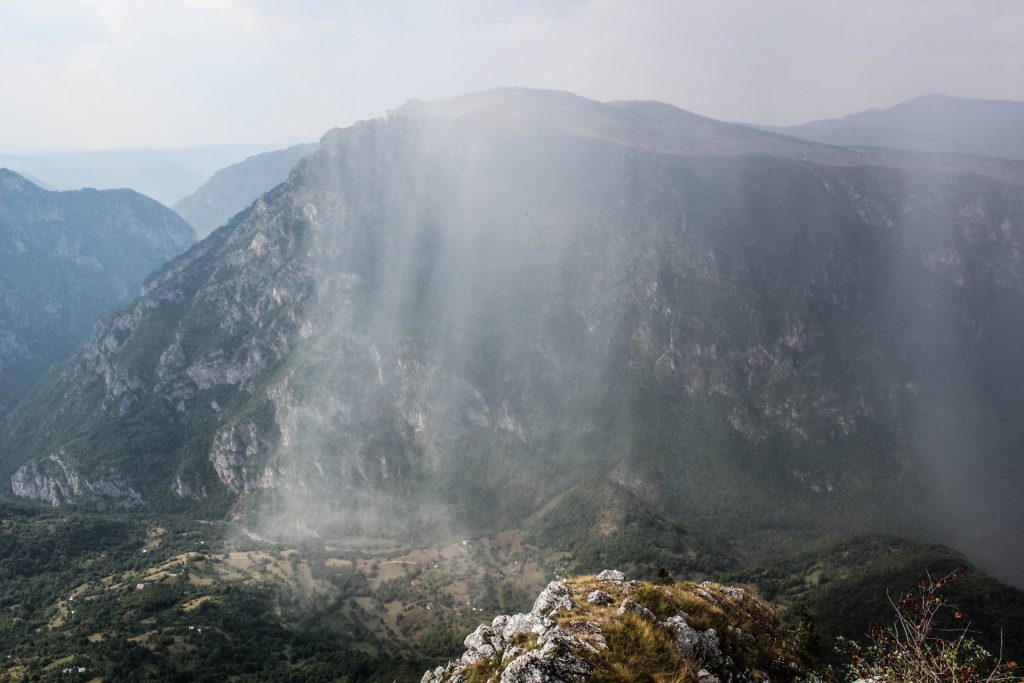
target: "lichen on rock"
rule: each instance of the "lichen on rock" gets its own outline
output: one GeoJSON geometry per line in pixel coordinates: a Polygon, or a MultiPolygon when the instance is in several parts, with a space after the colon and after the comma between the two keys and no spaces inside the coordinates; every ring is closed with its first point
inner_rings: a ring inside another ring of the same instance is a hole
{"type": "Polygon", "coordinates": [[[664,587],[626,579],[622,572],[603,572],[596,577],[551,582],[538,597],[530,614],[501,615],[475,629],[465,640],[466,651],[459,658],[425,673],[421,683],[556,683],[580,681],[618,681],[626,671],[632,676],[647,674],[651,680],[680,680],[701,683],[796,681],[802,672],[794,641],[768,604],[746,590],[705,582],[700,585],[684,582],[664,587]]]}

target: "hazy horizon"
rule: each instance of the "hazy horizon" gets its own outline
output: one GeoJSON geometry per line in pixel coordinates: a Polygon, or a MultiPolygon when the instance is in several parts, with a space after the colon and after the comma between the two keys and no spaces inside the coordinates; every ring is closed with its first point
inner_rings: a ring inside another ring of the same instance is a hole
{"type": "Polygon", "coordinates": [[[979,681],[1024,683],[1024,446],[1024,77],[1024,0],[108,0],[0,0],[0,491],[0,680],[384,681],[418,683],[565,681],[979,681]]]}
{"type": "Polygon", "coordinates": [[[133,4],[110,0],[70,0],[4,6],[0,11],[0,76],[8,87],[0,116],[2,149],[159,149],[224,144],[313,141],[330,128],[381,115],[411,99],[435,100],[506,85],[563,90],[596,100],[659,100],[715,119],[772,125],[788,125],[886,107],[929,93],[984,99],[1024,100],[1024,82],[1004,76],[1024,71],[1024,6],[1011,2],[818,3],[796,0],[776,3],[618,2],[607,0],[571,0],[555,3],[388,2],[371,5],[354,3],[171,0],[133,4]]]}

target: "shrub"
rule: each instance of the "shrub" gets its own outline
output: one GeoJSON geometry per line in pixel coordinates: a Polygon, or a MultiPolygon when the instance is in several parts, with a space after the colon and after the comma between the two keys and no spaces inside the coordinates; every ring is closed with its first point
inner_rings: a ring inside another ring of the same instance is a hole
{"type": "Polygon", "coordinates": [[[1000,656],[994,656],[976,643],[971,636],[967,616],[955,607],[942,592],[946,586],[963,576],[964,570],[957,570],[937,579],[928,574],[919,579],[916,589],[905,594],[897,601],[892,601],[895,614],[894,622],[886,627],[873,626],[869,634],[870,643],[865,649],[848,642],[851,653],[850,673],[852,678],[889,683],[1003,683],[1021,680],[1016,673],[1017,665],[1014,661],[1003,662],[1000,656]]]}

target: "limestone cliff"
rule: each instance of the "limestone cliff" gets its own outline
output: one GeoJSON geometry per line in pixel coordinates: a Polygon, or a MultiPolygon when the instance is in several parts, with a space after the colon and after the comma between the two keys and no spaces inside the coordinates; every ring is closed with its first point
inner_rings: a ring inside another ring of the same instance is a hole
{"type": "MultiPolygon", "coordinates": [[[[881,165],[852,152],[726,124],[653,103],[597,103],[564,93],[503,89],[434,104],[412,103],[386,117],[329,132],[284,182],[151,278],[140,298],[101,320],[78,354],[36,390],[10,420],[2,465],[5,480],[31,461],[37,471],[53,453],[87,480],[123,480],[149,507],[236,515],[273,529],[312,526],[322,535],[416,538],[511,529],[557,495],[588,477],[608,475],[649,504],[697,524],[760,525],[840,530],[936,524],[944,541],[1002,549],[1024,514],[1018,493],[1024,398],[1024,265],[1024,176],[922,166],[893,152],[881,165]],[[973,523],[946,522],[953,490],[973,523]]],[[[81,487],[74,503],[91,506],[97,495],[81,487]]],[[[1013,546],[1002,558],[1013,567],[1021,548],[1013,546]]]]}

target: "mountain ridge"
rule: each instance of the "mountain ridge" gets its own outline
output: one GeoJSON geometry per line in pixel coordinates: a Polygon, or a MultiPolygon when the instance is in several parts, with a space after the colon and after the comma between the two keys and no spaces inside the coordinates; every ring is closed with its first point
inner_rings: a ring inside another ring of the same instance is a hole
{"type": "Polygon", "coordinates": [[[112,306],[124,302],[139,291],[147,274],[194,241],[194,231],[183,221],[156,201],[130,190],[84,190],[64,192],[45,190],[9,169],[0,169],[0,339],[0,413],[7,413],[51,364],[62,362],[87,335],[96,317],[112,306]]]}
{"type": "Polygon", "coordinates": [[[499,91],[434,107],[415,103],[403,112],[328,132],[285,182],[152,278],[141,299],[102,320],[75,359],[27,400],[10,422],[3,471],[25,495],[61,504],[106,505],[133,499],[101,492],[126,481],[146,505],[159,509],[191,508],[253,520],[272,533],[332,537],[475,533],[513,527],[555,495],[590,475],[611,473],[641,497],[697,522],[911,532],[935,524],[952,541],[1008,570],[1008,559],[977,539],[1017,523],[1020,507],[999,497],[998,518],[980,491],[1012,479],[1017,375],[1023,363],[1018,346],[1022,188],[985,175],[866,164],[856,151],[822,148],[842,164],[803,159],[803,151],[823,147],[712,122],[720,137],[693,148],[694,130],[646,122],[629,108],[555,95],[499,91]],[[972,526],[959,528],[941,503],[950,483],[930,480],[942,463],[979,487],[966,498],[972,526]],[[787,146],[782,156],[756,153],[761,143],[787,146]],[[755,153],[731,154],[752,139],[755,153]],[[986,410],[961,410],[976,398],[986,410]]]}
{"type": "Polygon", "coordinates": [[[824,143],[848,146],[886,147],[936,152],[976,154],[1022,160],[1024,156],[1024,103],[1010,100],[984,100],[954,97],[935,93],[922,96],[885,108],[874,108],[839,118],[818,120],[791,126],[756,126],[756,128],[824,143]]]}
{"type": "Polygon", "coordinates": [[[223,144],[164,149],[154,148],[130,148],[93,150],[79,149],[55,151],[41,150],[30,153],[0,153],[0,166],[10,166],[20,173],[28,174],[57,189],[67,191],[86,188],[105,189],[132,189],[168,205],[195,191],[210,175],[223,166],[234,163],[252,154],[273,149],[274,145],[264,144],[232,145],[223,144]]]}
{"type": "Polygon", "coordinates": [[[282,149],[260,153],[219,170],[190,195],[175,202],[172,208],[195,228],[200,237],[204,237],[250,204],[260,195],[284,181],[298,160],[315,149],[317,144],[301,144],[282,149]]]}

